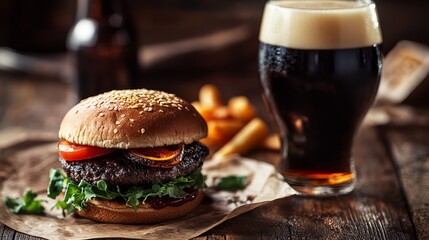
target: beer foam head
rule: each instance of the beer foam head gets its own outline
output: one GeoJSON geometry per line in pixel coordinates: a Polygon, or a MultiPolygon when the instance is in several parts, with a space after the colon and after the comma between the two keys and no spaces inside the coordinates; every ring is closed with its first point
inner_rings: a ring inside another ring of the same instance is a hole
{"type": "Polygon", "coordinates": [[[259,40],[268,44],[299,49],[338,49],[362,47],[369,46],[382,43],[382,39],[375,5],[370,2],[338,1],[309,1],[302,0],[298,1],[271,1],[266,4],[262,20],[259,40]]]}

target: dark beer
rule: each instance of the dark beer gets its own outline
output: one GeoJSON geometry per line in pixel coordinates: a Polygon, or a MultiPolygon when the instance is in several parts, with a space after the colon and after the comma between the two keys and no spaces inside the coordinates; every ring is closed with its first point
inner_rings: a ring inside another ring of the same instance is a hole
{"type": "Polygon", "coordinates": [[[85,98],[96,94],[115,89],[121,89],[134,88],[138,86],[138,77],[139,73],[138,60],[138,48],[135,33],[128,16],[123,0],[80,0],[78,7],[78,15],[79,19],[72,29],[69,38],[68,45],[73,54],[76,66],[75,88],[79,99],[85,98]]]}
{"type": "Polygon", "coordinates": [[[381,67],[380,62],[381,53],[378,45],[360,48],[331,50],[298,50],[260,43],[260,61],[261,83],[270,93],[266,96],[272,111],[276,116],[278,121],[287,132],[288,160],[283,163],[288,174],[303,175],[309,174],[320,175],[340,174],[346,176],[351,174],[350,161],[350,151],[354,134],[366,112],[374,99],[378,85],[381,67]],[[293,59],[293,61],[286,61],[286,59],[293,59]]]}
{"type": "Polygon", "coordinates": [[[380,80],[382,55],[380,49],[381,39],[379,31],[354,33],[337,27],[342,24],[354,26],[353,31],[360,31],[368,27],[359,25],[364,24],[371,11],[368,5],[338,5],[332,1],[322,1],[314,11],[311,7],[314,1],[303,1],[304,6],[297,2],[282,1],[267,4],[262,25],[260,38],[259,63],[260,79],[266,103],[276,122],[282,138],[282,170],[286,179],[296,190],[309,194],[334,194],[349,191],[353,188],[354,172],[351,151],[354,136],[364,116],[374,100],[380,80]],[[280,18],[289,19],[290,23],[284,23],[280,18]],[[292,27],[294,19],[297,26],[292,27]],[[321,3],[329,3],[326,7],[321,3]]]}

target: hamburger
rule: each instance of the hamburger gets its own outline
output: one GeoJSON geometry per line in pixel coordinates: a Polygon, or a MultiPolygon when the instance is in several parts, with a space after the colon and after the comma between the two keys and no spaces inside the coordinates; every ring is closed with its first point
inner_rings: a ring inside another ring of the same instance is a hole
{"type": "Polygon", "coordinates": [[[115,90],[85,99],[69,110],[62,121],[59,132],[60,140],[58,144],[59,161],[63,170],[53,169],[50,173],[50,182],[48,188],[48,197],[55,198],[62,194],[62,200],[57,201],[56,206],[62,209],[64,214],[75,212],[82,217],[101,222],[131,224],[154,223],[178,218],[190,212],[199,205],[203,197],[204,178],[200,171],[209,149],[198,141],[207,136],[207,125],[193,106],[175,95],[160,91],[143,89],[135,90],[115,90]]]}

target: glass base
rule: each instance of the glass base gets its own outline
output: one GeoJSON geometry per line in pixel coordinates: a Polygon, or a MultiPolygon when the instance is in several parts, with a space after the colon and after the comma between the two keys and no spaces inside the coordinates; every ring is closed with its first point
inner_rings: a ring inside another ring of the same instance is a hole
{"type": "Polygon", "coordinates": [[[285,180],[299,195],[310,196],[316,196],[324,197],[341,195],[346,194],[354,190],[355,184],[355,175],[354,171],[349,173],[345,173],[313,174],[308,174],[292,172],[287,172],[284,174],[285,180]]]}

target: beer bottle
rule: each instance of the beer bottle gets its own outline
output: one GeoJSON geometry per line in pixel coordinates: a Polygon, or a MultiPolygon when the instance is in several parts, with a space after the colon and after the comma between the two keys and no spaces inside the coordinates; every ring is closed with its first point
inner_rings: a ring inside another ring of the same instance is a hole
{"type": "Polygon", "coordinates": [[[132,26],[123,0],[79,0],[77,7],[77,21],[71,29],[69,35],[67,45],[73,56],[75,67],[74,85],[77,93],[77,98],[82,99],[103,92],[115,89],[124,89],[137,87],[138,77],[139,73],[137,51],[137,42],[134,30],[132,26]]]}

